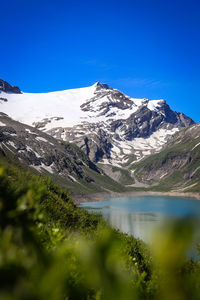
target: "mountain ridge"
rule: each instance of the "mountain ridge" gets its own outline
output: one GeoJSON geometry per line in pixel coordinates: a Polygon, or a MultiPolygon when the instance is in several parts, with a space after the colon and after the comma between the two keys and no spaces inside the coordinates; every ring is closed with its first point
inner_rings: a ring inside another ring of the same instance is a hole
{"type": "Polygon", "coordinates": [[[0,94],[4,100],[1,101],[1,111],[7,114],[16,120],[35,127],[55,137],[55,138],[74,143],[80,147],[89,157],[94,163],[109,164],[119,167],[123,167],[130,160],[137,162],[145,157],[161,150],[164,145],[169,142],[174,133],[195,123],[192,119],[183,114],[172,111],[166,101],[161,99],[155,100],[132,98],[104,83],[97,82],[90,87],[47,93],[25,93],[17,94],[7,93],[2,90],[0,94]]]}
{"type": "Polygon", "coordinates": [[[74,144],[58,140],[49,135],[34,128],[11,119],[6,115],[0,112],[0,156],[7,158],[12,162],[14,162],[26,167],[37,173],[51,177],[56,182],[65,187],[67,187],[70,192],[79,192],[86,193],[109,190],[116,190],[118,191],[123,188],[120,184],[106,176],[103,171],[92,162],[90,160],[87,155],[74,144]]]}

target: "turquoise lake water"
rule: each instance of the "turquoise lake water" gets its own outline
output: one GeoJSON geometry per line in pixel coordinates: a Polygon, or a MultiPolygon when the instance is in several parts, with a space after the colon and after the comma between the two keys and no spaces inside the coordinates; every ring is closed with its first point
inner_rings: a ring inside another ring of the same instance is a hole
{"type": "Polygon", "coordinates": [[[200,201],[193,198],[187,197],[159,196],[143,196],[117,197],[108,198],[108,201],[94,202],[89,202],[81,204],[80,206],[92,211],[101,213],[106,220],[114,227],[119,229],[123,232],[130,234],[147,242],[150,242],[154,230],[163,223],[163,221],[192,216],[200,220],[200,201]]]}

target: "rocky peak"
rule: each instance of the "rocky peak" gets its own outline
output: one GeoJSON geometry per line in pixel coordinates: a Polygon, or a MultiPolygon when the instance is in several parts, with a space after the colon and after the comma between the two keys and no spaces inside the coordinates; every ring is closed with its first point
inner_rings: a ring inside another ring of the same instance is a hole
{"type": "MultiPolygon", "coordinates": [[[[193,120],[183,114],[172,111],[165,100],[158,99],[154,100],[150,100],[146,98],[133,98],[112,87],[104,83],[98,82],[90,87],[65,91],[56,92],[45,94],[31,94],[29,98],[28,93],[19,95],[11,95],[11,99],[16,97],[17,101],[13,101],[12,110],[9,111],[10,106],[5,103],[10,101],[8,92],[6,98],[0,97],[1,111],[9,114],[11,112],[13,118],[17,120],[22,120],[25,124],[33,125],[43,131],[45,131],[56,138],[77,144],[90,158],[93,162],[100,162],[104,164],[128,164],[129,158],[133,161],[137,161],[141,159],[145,156],[150,155],[161,150],[170,140],[175,133],[180,130],[193,124],[193,120]],[[24,107],[24,99],[29,99],[24,107]],[[23,109],[20,109],[20,105],[23,105],[23,109]],[[56,115],[53,114],[56,107],[56,115]]],[[[5,82],[0,81],[1,90],[9,91],[12,87],[5,82]]]]}
{"type": "Polygon", "coordinates": [[[107,89],[112,89],[110,86],[105,83],[102,83],[98,82],[94,85],[96,85],[96,90],[107,89]]]}
{"type": "Polygon", "coordinates": [[[1,79],[0,80],[0,91],[7,92],[5,93],[9,92],[7,93],[13,93],[20,94],[21,92],[21,90],[16,86],[12,86],[7,82],[1,79]]]}

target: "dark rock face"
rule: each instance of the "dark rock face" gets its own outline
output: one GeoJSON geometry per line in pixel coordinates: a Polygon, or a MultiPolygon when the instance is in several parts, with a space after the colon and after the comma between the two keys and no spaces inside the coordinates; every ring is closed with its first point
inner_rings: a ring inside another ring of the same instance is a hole
{"type": "Polygon", "coordinates": [[[54,120],[59,121],[57,120],[61,120],[64,118],[60,117],[53,117],[49,118],[45,118],[39,122],[35,122],[32,124],[34,127],[39,129],[44,127],[49,123],[50,123],[54,120]]]}
{"type": "Polygon", "coordinates": [[[97,82],[96,87],[97,85],[97,90],[101,90],[102,88],[105,89],[112,89],[109,87],[110,86],[104,83],[97,82]]]}
{"type": "Polygon", "coordinates": [[[20,89],[16,86],[12,86],[7,82],[1,79],[0,80],[0,91],[11,93],[21,94],[19,93],[21,93],[20,89]]]}
{"type": "Polygon", "coordinates": [[[159,111],[153,111],[144,106],[141,107],[126,120],[119,120],[111,122],[111,130],[114,132],[118,127],[124,128],[124,136],[127,141],[132,141],[136,138],[147,138],[157,130],[162,129],[167,129],[169,130],[175,127],[181,129],[190,126],[195,122],[190,118],[181,113],[174,112],[170,108],[164,101],[160,107],[159,111]]]}
{"type": "Polygon", "coordinates": [[[97,135],[94,141],[87,137],[84,140],[84,142],[80,147],[88,156],[90,159],[96,163],[102,159],[104,157],[108,159],[110,159],[110,151],[112,147],[112,145],[105,137],[105,136],[101,130],[101,134],[97,135]]]}
{"type": "MultiPolygon", "coordinates": [[[[134,139],[139,138],[148,139],[153,134],[162,129],[162,132],[166,139],[161,144],[163,145],[169,141],[174,132],[194,124],[194,121],[190,118],[181,113],[178,113],[170,109],[165,100],[159,100],[156,109],[149,109],[149,99],[142,99],[142,105],[138,107],[132,99],[121,92],[117,90],[110,88],[107,84],[97,83],[95,92],[93,97],[89,99],[80,106],[83,112],[95,114],[98,117],[102,117],[103,121],[99,123],[95,123],[95,119],[92,123],[86,122],[66,129],[65,134],[65,139],[78,145],[89,157],[94,163],[99,162],[103,159],[112,160],[112,149],[120,147],[118,142],[123,142],[123,145],[132,142],[132,150],[131,155],[138,151],[134,149],[134,139]],[[134,111],[131,115],[129,112],[127,117],[120,118],[120,114],[132,110],[134,111]],[[169,132],[172,132],[170,137],[169,132]]],[[[122,154],[122,158],[124,149],[118,148],[116,157],[122,154]]],[[[157,149],[155,148],[149,147],[151,154],[157,149]]],[[[51,130],[47,133],[54,135],[54,131],[51,130]]],[[[143,155],[141,151],[141,158],[143,155]]],[[[127,156],[127,150],[125,153],[127,156]]]]}
{"type": "Polygon", "coordinates": [[[124,110],[132,107],[133,103],[126,95],[119,91],[111,88],[106,84],[102,84],[98,83],[96,89],[95,96],[90,99],[81,105],[81,110],[91,112],[96,111],[95,102],[107,96],[107,100],[104,101],[106,102],[102,102],[101,105],[97,111],[98,113],[99,111],[98,116],[101,116],[107,114],[112,107],[115,107],[124,110]]]}
{"type": "Polygon", "coordinates": [[[7,102],[8,100],[6,98],[0,97],[0,103],[2,101],[3,102],[7,102]]]}
{"type": "Polygon", "coordinates": [[[87,182],[94,182],[94,180],[86,171],[90,169],[100,174],[102,173],[95,164],[91,162],[87,156],[77,146],[57,140],[50,136],[37,130],[37,129],[30,127],[15,121],[4,115],[0,116],[0,150],[3,155],[9,154],[29,166],[39,171],[39,172],[46,171],[57,176],[61,176],[72,181],[77,181],[81,179],[87,182]]]}

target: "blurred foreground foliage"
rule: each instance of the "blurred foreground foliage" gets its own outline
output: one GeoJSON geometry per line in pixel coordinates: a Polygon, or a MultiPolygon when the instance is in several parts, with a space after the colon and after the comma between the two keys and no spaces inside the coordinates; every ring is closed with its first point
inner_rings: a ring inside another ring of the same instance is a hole
{"type": "Polygon", "coordinates": [[[189,221],[180,221],[158,232],[151,250],[141,241],[113,229],[102,219],[100,215],[92,214],[75,206],[69,195],[49,179],[38,176],[12,165],[1,166],[0,171],[0,299],[77,299],[168,299],[174,300],[191,299],[200,299],[200,266],[198,261],[189,260],[185,259],[185,253],[191,241],[193,234],[193,224],[189,221]]]}

